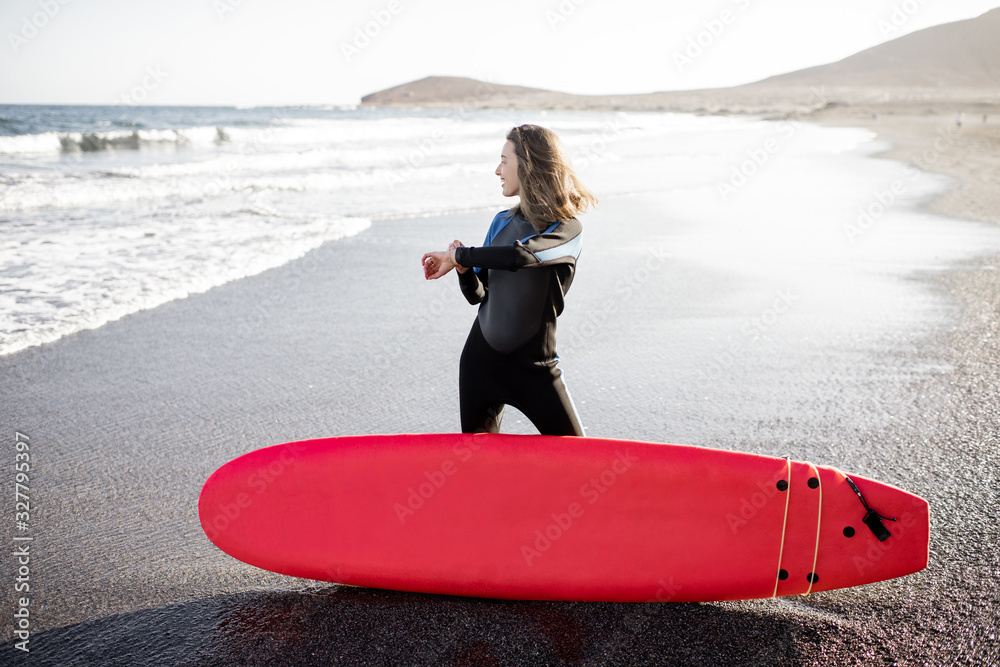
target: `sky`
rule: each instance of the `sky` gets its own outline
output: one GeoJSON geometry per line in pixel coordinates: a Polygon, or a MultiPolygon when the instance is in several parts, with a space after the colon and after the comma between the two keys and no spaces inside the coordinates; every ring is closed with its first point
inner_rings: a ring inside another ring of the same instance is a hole
{"type": "Polygon", "coordinates": [[[317,105],[357,104],[363,95],[431,75],[465,76],[495,83],[530,86],[581,94],[619,94],[731,86],[838,60],[875,45],[930,26],[974,17],[1000,5],[998,0],[641,0],[508,0],[502,3],[465,0],[192,0],[3,0],[0,10],[0,103],[44,104],[317,105]]]}

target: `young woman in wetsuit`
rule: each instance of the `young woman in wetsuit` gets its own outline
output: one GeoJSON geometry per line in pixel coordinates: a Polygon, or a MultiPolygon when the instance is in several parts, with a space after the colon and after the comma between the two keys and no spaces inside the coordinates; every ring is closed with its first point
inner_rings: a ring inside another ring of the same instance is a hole
{"type": "Polygon", "coordinates": [[[437,279],[456,268],[462,292],[471,304],[479,304],[479,311],[461,356],[459,374],[462,432],[499,432],[505,404],[513,406],[529,418],[542,435],[584,435],[577,412],[561,378],[555,346],[556,317],[562,312],[580,252],[582,226],[575,216],[596,205],[597,200],[576,176],[558,137],[551,131],[535,125],[521,125],[507,133],[497,171],[504,196],[519,196],[519,203],[494,217],[482,247],[467,247],[456,240],[444,251],[426,253],[422,259],[426,279],[437,279]]]}

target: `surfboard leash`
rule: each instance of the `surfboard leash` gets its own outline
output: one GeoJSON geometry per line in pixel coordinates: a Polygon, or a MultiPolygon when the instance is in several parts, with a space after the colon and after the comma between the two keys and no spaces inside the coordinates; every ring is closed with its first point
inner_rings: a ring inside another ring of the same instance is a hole
{"type": "Polygon", "coordinates": [[[891,535],[888,530],[881,522],[883,520],[897,521],[897,519],[884,516],[871,508],[858,488],[851,478],[842,472],[841,474],[858,497],[866,511],[863,521],[870,529],[880,542],[887,540],[891,535]]]}

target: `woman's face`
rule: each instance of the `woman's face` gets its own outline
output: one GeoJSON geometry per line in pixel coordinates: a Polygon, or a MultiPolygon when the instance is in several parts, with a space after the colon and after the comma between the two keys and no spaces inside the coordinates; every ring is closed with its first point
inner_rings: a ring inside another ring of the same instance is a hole
{"type": "Polygon", "coordinates": [[[500,177],[502,190],[502,195],[509,197],[519,195],[519,182],[517,172],[518,164],[513,143],[508,140],[504,145],[502,149],[500,162],[495,172],[496,175],[500,177]]]}

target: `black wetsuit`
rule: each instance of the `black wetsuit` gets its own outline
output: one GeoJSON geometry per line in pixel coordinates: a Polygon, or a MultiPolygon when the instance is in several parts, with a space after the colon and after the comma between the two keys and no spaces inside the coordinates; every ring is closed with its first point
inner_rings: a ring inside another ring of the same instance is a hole
{"type": "Polygon", "coordinates": [[[482,247],[459,247],[454,254],[459,265],[474,268],[459,275],[461,290],[471,304],[480,304],[479,313],[467,340],[460,362],[460,395],[462,432],[498,432],[505,405],[512,405],[526,415],[543,435],[584,435],[576,410],[562,380],[555,348],[556,317],[563,311],[565,295],[572,282],[581,246],[582,225],[575,218],[555,223],[540,233],[522,216],[503,211],[495,217],[482,247]]]}

